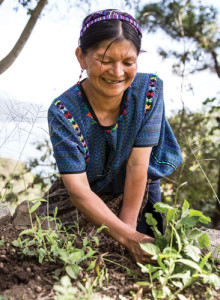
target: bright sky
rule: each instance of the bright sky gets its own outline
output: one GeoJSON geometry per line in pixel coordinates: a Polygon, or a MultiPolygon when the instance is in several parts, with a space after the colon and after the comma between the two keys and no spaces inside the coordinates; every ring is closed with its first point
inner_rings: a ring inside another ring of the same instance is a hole
{"type": "MultiPolygon", "coordinates": [[[[46,9],[43,16],[38,21],[27,43],[19,56],[11,67],[0,76],[0,99],[7,101],[7,102],[15,100],[43,105],[47,110],[53,99],[77,82],[80,73],[80,69],[74,53],[78,43],[78,38],[82,20],[87,14],[83,9],[75,8],[69,10],[63,5],[62,11],[54,9],[50,11],[46,9]]],[[[172,109],[181,109],[180,92],[180,79],[172,75],[171,68],[171,64],[162,60],[157,54],[157,48],[161,45],[165,45],[170,42],[166,36],[162,34],[150,35],[144,32],[142,48],[148,51],[139,57],[139,72],[157,73],[159,77],[163,79],[164,83],[164,95],[167,112],[170,113],[172,109]]],[[[25,10],[21,8],[16,13],[13,9],[15,1],[9,0],[3,2],[0,8],[0,59],[2,59],[12,48],[22,31],[29,17],[26,14],[25,10]]],[[[208,97],[215,97],[219,91],[219,80],[216,75],[208,72],[202,72],[188,78],[194,88],[194,93],[190,92],[185,92],[183,96],[185,104],[194,110],[200,107],[202,102],[208,97]]],[[[124,5],[118,5],[118,0],[108,0],[102,1],[93,1],[92,11],[111,7],[125,10],[131,13],[124,5]]],[[[7,155],[12,155],[13,150],[7,151],[7,155]]],[[[215,1],[220,5],[219,1],[215,1]]]]}

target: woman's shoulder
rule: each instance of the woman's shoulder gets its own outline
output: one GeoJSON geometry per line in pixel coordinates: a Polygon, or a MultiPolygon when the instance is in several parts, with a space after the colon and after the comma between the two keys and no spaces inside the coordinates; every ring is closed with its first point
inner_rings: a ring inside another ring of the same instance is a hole
{"type": "Polygon", "coordinates": [[[162,80],[157,74],[153,73],[144,73],[138,72],[135,77],[133,81],[134,86],[135,85],[139,85],[138,84],[143,82],[147,84],[151,83],[149,82],[154,82],[159,83],[157,82],[162,82],[162,80]]]}
{"type": "Polygon", "coordinates": [[[57,97],[53,100],[48,110],[51,111],[58,109],[56,108],[67,107],[72,110],[73,103],[78,100],[78,95],[80,92],[80,90],[78,84],[75,84],[57,97]]]}
{"type": "Polygon", "coordinates": [[[159,77],[157,74],[151,73],[137,73],[131,85],[131,91],[133,95],[138,95],[136,96],[141,97],[142,96],[146,98],[148,93],[149,93],[152,95],[154,95],[163,90],[163,82],[159,77]]]}

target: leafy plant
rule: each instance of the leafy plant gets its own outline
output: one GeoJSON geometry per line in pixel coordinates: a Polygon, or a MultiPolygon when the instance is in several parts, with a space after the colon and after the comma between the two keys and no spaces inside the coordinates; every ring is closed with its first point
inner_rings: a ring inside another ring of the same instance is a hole
{"type": "Polygon", "coordinates": [[[138,263],[143,273],[148,273],[150,281],[137,282],[142,286],[151,285],[154,299],[175,299],[175,296],[180,295],[183,290],[192,284],[200,281],[216,289],[220,288],[220,278],[212,272],[212,267],[208,260],[212,252],[203,255],[201,250],[210,246],[209,238],[207,234],[199,229],[195,228],[198,223],[207,224],[210,222],[210,218],[203,215],[199,210],[189,209],[189,203],[185,200],[181,210],[163,203],[156,203],[154,206],[155,212],[166,213],[166,231],[163,237],[157,228],[157,221],[153,218],[152,214],[146,213],[146,221],[153,231],[155,236],[155,244],[151,244],[147,243],[141,244],[141,248],[152,256],[152,260],[156,260],[159,266],[154,266],[147,264],[145,265],[138,263]],[[174,293],[170,292],[173,288],[177,289],[174,293]],[[154,282],[159,282],[159,285],[154,284],[154,282]]]}
{"type": "Polygon", "coordinates": [[[100,296],[96,293],[97,279],[93,280],[87,276],[83,279],[83,283],[82,283],[78,281],[76,286],[72,286],[71,280],[67,275],[62,277],[59,284],[54,285],[55,295],[56,293],[55,299],[58,300],[70,300],[74,299],[83,300],[88,300],[92,299],[96,300],[100,299],[100,296]]]}
{"type": "Polygon", "coordinates": [[[105,226],[98,228],[94,235],[89,238],[88,236],[83,237],[83,231],[80,231],[77,226],[63,227],[60,221],[57,217],[57,209],[55,209],[53,217],[49,215],[40,219],[36,214],[36,223],[33,222],[32,214],[36,211],[44,199],[35,199],[35,203],[31,205],[31,201],[28,201],[28,205],[31,225],[31,228],[25,230],[20,233],[18,238],[12,242],[13,246],[21,248],[23,254],[38,257],[40,264],[45,260],[53,262],[60,262],[62,266],[55,271],[56,277],[64,272],[74,279],[78,277],[79,272],[81,268],[80,263],[86,260],[87,272],[94,269],[100,281],[99,285],[102,285],[105,276],[103,275],[104,270],[99,269],[101,258],[94,255],[98,252],[91,247],[92,243],[97,248],[99,245],[99,240],[97,235],[105,226]],[[82,240],[82,248],[75,247],[75,241],[77,237],[77,233],[82,240]],[[44,229],[41,224],[47,221],[47,225],[44,229]],[[53,229],[51,225],[51,224],[53,224],[53,229]]]}

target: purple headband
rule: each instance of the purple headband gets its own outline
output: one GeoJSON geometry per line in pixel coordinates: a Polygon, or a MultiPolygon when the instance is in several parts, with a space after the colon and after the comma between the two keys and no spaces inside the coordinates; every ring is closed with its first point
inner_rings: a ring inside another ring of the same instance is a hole
{"type": "Polygon", "coordinates": [[[140,27],[136,20],[130,15],[129,14],[123,15],[120,11],[112,10],[102,10],[104,11],[100,11],[96,12],[88,17],[83,25],[83,26],[80,32],[80,38],[84,33],[91,25],[101,21],[108,20],[119,20],[124,21],[130,24],[137,32],[141,40],[142,36],[142,32],[140,27]]]}

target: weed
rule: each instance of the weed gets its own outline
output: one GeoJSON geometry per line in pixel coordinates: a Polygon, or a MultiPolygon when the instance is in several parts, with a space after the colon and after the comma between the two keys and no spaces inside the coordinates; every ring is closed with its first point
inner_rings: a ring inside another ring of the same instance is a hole
{"type": "Polygon", "coordinates": [[[77,282],[77,286],[72,286],[71,280],[67,275],[62,277],[59,284],[54,285],[54,289],[56,296],[55,295],[55,300],[70,300],[74,299],[83,300],[88,300],[92,299],[95,300],[99,300],[100,296],[96,293],[97,289],[96,290],[97,284],[97,278],[94,280],[86,275],[86,278],[83,278],[82,282],[77,282]]]}
{"type": "Polygon", "coordinates": [[[152,214],[146,213],[146,220],[155,234],[155,245],[147,243],[141,244],[141,248],[151,255],[153,260],[157,260],[158,266],[146,265],[138,263],[143,273],[148,273],[150,281],[137,282],[140,286],[152,285],[152,295],[154,299],[174,299],[178,295],[179,299],[183,299],[181,293],[186,288],[196,282],[200,281],[216,289],[220,287],[220,278],[212,272],[212,267],[209,261],[211,254],[209,251],[204,257],[201,250],[210,246],[210,243],[208,235],[195,227],[198,223],[207,224],[210,222],[210,218],[205,216],[198,210],[189,209],[189,203],[185,200],[181,210],[163,203],[156,203],[154,206],[155,212],[166,213],[166,231],[164,236],[157,230],[157,221],[153,218],[152,214]],[[154,284],[157,280],[160,284],[159,287],[154,284]],[[170,292],[173,288],[177,289],[175,293],[170,292]]]}
{"type": "Polygon", "coordinates": [[[83,238],[83,232],[77,227],[77,232],[81,234],[82,244],[82,248],[76,248],[74,244],[77,236],[74,228],[70,226],[67,228],[62,226],[61,222],[56,218],[57,214],[57,209],[55,209],[53,217],[47,216],[40,219],[36,214],[36,224],[33,223],[32,216],[39,206],[44,199],[35,199],[35,203],[31,206],[28,200],[29,215],[30,215],[31,228],[25,230],[20,233],[18,238],[12,242],[13,246],[21,248],[23,254],[38,257],[40,264],[45,260],[53,262],[61,262],[61,267],[55,270],[55,279],[64,272],[71,278],[76,279],[81,269],[81,263],[86,260],[87,270],[88,271],[95,269],[99,282],[99,286],[102,286],[102,282],[107,275],[104,270],[104,269],[100,271],[100,267],[102,262],[102,255],[96,256],[97,250],[94,250],[91,246],[93,240],[97,249],[99,245],[99,240],[97,235],[105,226],[98,228],[93,236],[89,237],[87,236],[83,238]],[[42,224],[46,219],[48,227],[43,230],[42,224]],[[55,224],[55,229],[51,228],[50,224],[55,224]]]}

